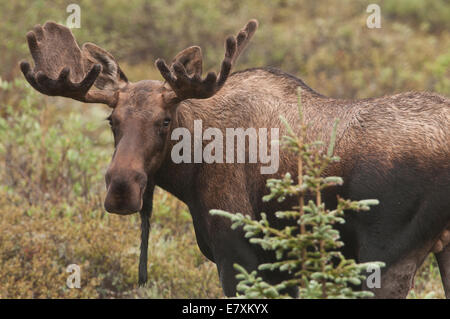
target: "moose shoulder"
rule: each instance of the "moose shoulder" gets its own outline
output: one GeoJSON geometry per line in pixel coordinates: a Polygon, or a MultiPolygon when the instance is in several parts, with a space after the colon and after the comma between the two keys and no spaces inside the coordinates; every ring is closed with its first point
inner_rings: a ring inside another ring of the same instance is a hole
{"type": "MultiPolygon", "coordinates": [[[[173,194],[188,205],[193,221],[198,244],[205,256],[217,264],[221,284],[227,296],[236,295],[235,262],[250,270],[265,262],[273,260],[274,256],[249,243],[240,229],[231,230],[229,221],[209,214],[209,210],[217,209],[248,214],[257,219],[262,211],[267,213],[271,222],[275,224],[274,212],[294,206],[294,201],[264,203],[261,199],[267,192],[265,182],[267,178],[282,175],[287,172],[297,175],[296,157],[280,149],[278,172],[271,175],[261,175],[261,163],[235,162],[173,162],[170,151],[178,141],[171,140],[171,133],[181,127],[194,135],[195,121],[201,120],[203,130],[213,128],[225,132],[227,128],[279,128],[281,137],[285,132],[278,116],[283,115],[295,129],[297,116],[297,88],[301,87],[305,122],[310,123],[307,139],[327,141],[333,121],[340,118],[335,151],[342,161],[331,166],[326,174],[343,176],[345,184],[323,194],[326,205],[335,206],[337,195],[352,199],[377,198],[381,204],[366,213],[346,213],[346,223],[340,229],[345,245],[343,254],[360,262],[383,261],[387,265],[383,271],[381,288],[374,291],[377,297],[405,297],[410,289],[415,272],[430,252],[436,253],[446,294],[450,298],[450,165],[450,102],[448,98],[430,93],[407,93],[386,97],[356,101],[331,99],[318,94],[295,77],[274,69],[265,68],[245,70],[231,74],[231,69],[257,29],[257,21],[251,20],[236,36],[227,38],[225,45],[225,55],[219,75],[210,72],[202,79],[202,52],[196,45],[180,52],[169,66],[161,59],[155,63],[165,81],[146,80],[134,83],[129,81],[111,54],[91,43],[85,43],[80,50],[69,28],[50,22],[36,27],[26,35],[35,66],[33,70],[27,62],[21,62],[21,69],[29,83],[43,94],[68,97],[84,102],[108,104],[113,110],[109,118],[115,141],[115,152],[106,174],[107,194],[104,207],[110,213],[129,214],[139,211],[142,219],[141,254],[139,269],[139,284],[147,282],[147,249],[153,190],[156,184],[173,194]]],[[[264,274],[268,281],[277,282],[286,274],[268,272],[264,274]]]]}

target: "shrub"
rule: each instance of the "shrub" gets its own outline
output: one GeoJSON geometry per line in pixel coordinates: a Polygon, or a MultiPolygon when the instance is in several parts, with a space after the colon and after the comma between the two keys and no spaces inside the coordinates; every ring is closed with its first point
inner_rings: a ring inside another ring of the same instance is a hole
{"type": "MultiPolygon", "coordinates": [[[[450,39],[448,14],[450,7],[447,0],[380,0],[382,29],[370,29],[366,27],[368,1],[332,0],[317,1],[267,0],[230,1],[208,0],[149,1],[105,0],[98,1],[82,0],[77,2],[81,8],[81,28],[73,31],[79,43],[94,42],[108,50],[118,59],[127,75],[131,65],[138,65],[140,77],[128,76],[132,80],[160,77],[152,67],[155,59],[161,57],[170,60],[179,51],[192,45],[200,45],[204,50],[205,70],[217,69],[223,55],[223,40],[228,34],[233,34],[251,18],[257,18],[260,22],[260,29],[256,34],[250,48],[240,58],[238,68],[272,66],[299,76],[309,85],[325,95],[347,98],[364,98],[408,90],[430,90],[445,94],[450,92],[448,67],[442,75],[435,71],[435,67],[427,68],[423,64],[432,63],[450,51],[450,39]]],[[[32,1],[0,2],[0,17],[3,22],[0,31],[2,59],[0,73],[3,78],[11,80],[20,73],[17,62],[29,56],[24,34],[36,24],[41,24],[48,20],[64,23],[69,15],[66,11],[67,1],[55,0],[50,7],[44,0],[32,1]]]]}
{"type": "Polygon", "coordinates": [[[219,297],[221,293],[215,266],[206,260],[197,247],[190,214],[184,205],[168,194],[159,189],[155,193],[149,256],[149,282],[146,288],[137,288],[140,224],[138,216],[120,216],[107,214],[103,208],[104,184],[103,173],[108,164],[113,144],[106,123],[98,121],[104,114],[95,113],[98,109],[93,105],[88,106],[95,116],[82,116],[77,103],[73,104],[64,99],[63,109],[59,109],[61,99],[51,100],[35,92],[22,79],[11,82],[0,81],[0,211],[0,298],[110,298],[114,297],[137,298],[182,298],[219,297]],[[67,274],[66,269],[69,264],[78,264],[81,270],[81,289],[69,289],[66,285],[67,274]]]}
{"type": "Polygon", "coordinates": [[[100,124],[93,122],[88,122],[78,113],[70,113],[65,116],[54,117],[52,108],[45,107],[45,99],[28,86],[25,81],[17,79],[13,82],[1,82],[2,88],[0,99],[4,101],[0,123],[0,152],[2,185],[8,189],[12,189],[30,203],[49,201],[56,202],[63,198],[70,199],[84,197],[87,201],[91,193],[100,193],[99,182],[103,180],[103,171],[96,167],[95,163],[107,163],[109,152],[98,145],[103,142],[97,138],[95,143],[89,136],[100,131],[100,124]],[[17,96],[24,96],[24,98],[17,100],[17,96]]]}

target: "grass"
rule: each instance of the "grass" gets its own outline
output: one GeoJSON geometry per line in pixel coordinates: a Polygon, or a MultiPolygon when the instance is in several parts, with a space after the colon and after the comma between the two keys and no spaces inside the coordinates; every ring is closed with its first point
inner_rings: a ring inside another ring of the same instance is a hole
{"type": "Polygon", "coordinates": [[[445,296],[441,279],[438,266],[435,257],[432,255],[430,255],[419,269],[415,280],[414,287],[410,292],[408,296],[409,299],[439,299],[445,298],[445,296]]]}
{"type": "Polygon", "coordinates": [[[149,282],[146,288],[137,289],[140,235],[140,220],[138,215],[122,216],[107,214],[103,209],[104,183],[104,173],[113,151],[112,137],[106,124],[104,109],[93,107],[83,111],[88,117],[78,116],[80,104],[70,105],[64,99],[49,99],[36,93],[21,80],[3,82],[0,98],[4,105],[0,119],[0,298],[209,298],[222,296],[215,265],[205,259],[197,246],[190,215],[185,206],[170,195],[158,189],[154,198],[154,210],[149,244],[149,282]],[[68,289],[65,282],[70,274],[65,271],[69,264],[78,264],[81,269],[81,289],[68,289]]]}
{"type": "Polygon", "coordinates": [[[138,215],[124,217],[104,213],[101,207],[101,197],[95,198],[90,202],[76,202],[73,210],[67,210],[64,205],[48,206],[25,205],[20,197],[11,194],[3,189],[0,193],[2,217],[0,221],[0,298],[213,298],[222,296],[215,265],[204,258],[196,244],[190,217],[183,205],[159,189],[155,197],[155,211],[152,221],[152,229],[150,237],[149,266],[149,282],[146,288],[137,288],[137,266],[139,255],[139,243],[140,223],[138,215]],[[65,284],[69,274],[65,270],[69,264],[78,264],[81,269],[81,289],[68,289],[65,284]]]}
{"type": "MultiPolygon", "coordinates": [[[[42,207],[25,204],[21,198],[1,189],[0,194],[1,217],[0,222],[0,298],[197,298],[222,298],[223,294],[221,290],[215,265],[204,257],[197,247],[190,216],[184,205],[167,193],[158,189],[155,196],[155,205],[149,244],[149,282],[145,288],[137,288],[137,270],[139,254],[139,215],[127,216],[109,215],[102,210],[100,196],[88,203],[81,201],[75,204],[71,211],[64,205],[42,207]],[[74,263],[81,267],[81,289],[67,289],[66,280],[69,275],[66,271],[67,266],[74,263]]],[[[408,298],[444,298],[439,272],[435,259],[430,256],[418,272],[414,288],[410,293],[408,298]]]]}

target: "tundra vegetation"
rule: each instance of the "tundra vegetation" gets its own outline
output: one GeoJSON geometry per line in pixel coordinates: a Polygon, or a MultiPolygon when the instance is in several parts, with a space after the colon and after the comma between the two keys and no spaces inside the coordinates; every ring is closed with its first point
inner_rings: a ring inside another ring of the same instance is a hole
{"type": "MultiPolygon", "coordinates": [[[[37,298],[54,297],[125,297],[206,298],[223,296],[217,276],[216,266],[204,258],[196,245],[191,218],[185,206],[158,188],[155,194],[149,250],[149,285],[145,288],[137,288],[137,263],[139,252],[139,216],[119,216],[106,214],[102,206],[105,194],[103,177],[112,153],[112,137],[106,122],[107,110],[100,106],[88,106],[65,99],[43,97],[25,84],[17,63],[28,55],[24,33],[36,24],[48,20],[65,23],[67,1],[56,1],[49,8],[44,1],[0,3],[0,49],[2,62],[0,72],[0,298],[33,297],[37,298]],[[73,262],[81,266],[81,289],[67,289],[66,284],[66,267],[73,262]]],[[[224,1],[184,0],[168,3],[164,1],[116,1],[79,1],[82,11],[82,27],[73,31],[81,43],[94,39],[114,53],[130,78],[159,78],[152,61],[158,56],[169,56],[194,43],[209,48],[204,59],[206,69],[215,69],[224,49],[218,43],[250,17],[257,17],[262,27],[251,47],[241,58],[238,68],[271,65],[299,76],[309,85],[327,96],[351,98],[370,97],[410,90],[428,90],[450,95],[450,27],[448,17],[450,7],[445,0],[428,1],[391,0],[379,1],[382,14],[382,29],[367,29],[365,25],[367,1],[344,1],[337,4],[333,1],[224,1]]],[[[410,298],[444,297],[435,258],[429,258],[416,277],[415,287],[410,293],[410,298]]]]}

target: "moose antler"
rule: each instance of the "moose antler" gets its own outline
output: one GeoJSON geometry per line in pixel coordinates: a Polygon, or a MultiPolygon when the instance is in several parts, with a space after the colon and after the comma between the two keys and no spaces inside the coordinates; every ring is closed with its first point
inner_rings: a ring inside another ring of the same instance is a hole
{"type": "Polygon", "coordinates": [[[80,49],[71,31],[67,27],[51,22],[47,22],[43,27],[39,25],[35,26],[32,31],[28,32],[26,36],[31,54],[35,63],[35,67],[33,71],[28,62],[23,61],[19,64],[25,77],[32,87],[44,94],[52,96],[61,96],[71,98],[79,101],[93,103],[103,103],[114,107],[117,97],[114,90],[105,89],[97,90],[91,89],[101,73],[105,71],[105,64],[114,59],[107,52],[91,43],[87,43],[83,46],[83,50],[80,49]],[[100,51],[110,60],[103,61],[93,54],[100,51]]]}
{"type": "Polygon", "coordinates": [[[163,77],[174,92],[178,101],[191,98],[204,99],[211,97],[221,89],[225,83],[229,75],[233,65],[246,46],[258,27],[258,22],[255,20],[250,20],[244,28],[238,33],[236,37],[230,36],[226,39],[225,46],[225,55],[218,77],[215,72],[209,72],[204,79],[201,78],[202,66],[201,49],[198,47],[191,47],[179,53],[173,62],[170,69],[163,59],[156,60],[156,65],[163,77]]]}

